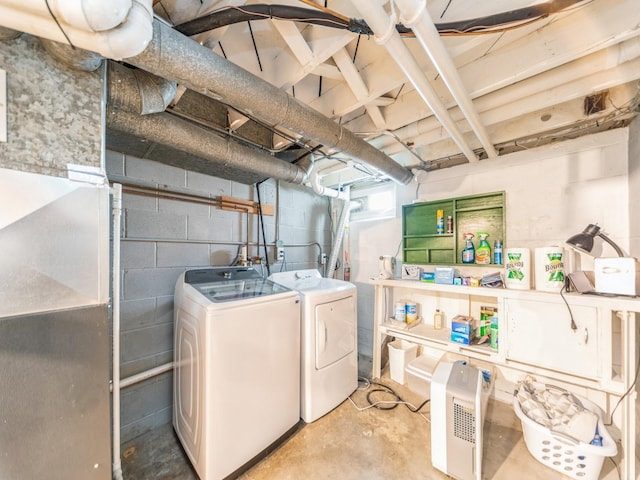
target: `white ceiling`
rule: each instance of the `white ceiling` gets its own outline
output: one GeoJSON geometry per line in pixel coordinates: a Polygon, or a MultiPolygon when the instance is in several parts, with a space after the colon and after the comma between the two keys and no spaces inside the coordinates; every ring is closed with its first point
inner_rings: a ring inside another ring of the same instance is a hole
{"type": "MultiPolygon", "coordinates": [[[[433,169],[492,156],[492,147],[500,154],[602,129],[620,126],[635,115],[639,99],[640,59],[640,11],[637,0],[572,0],[538,1],[512,0],[430,0],[427,7],[432,23],[457,22],[533,6],[567,6],[563,11],[524,22],[508,23],[498,30],[438,36],[440,40],[429,44],[432,52],[443,46],[445,53],[436,59],[441,64],[451,61],[455,66],[454,74],[446,75],[449,82],[459,79],[470,108],[465,117],[417,37],[404,35],[401,42],[411,53],[419,67],[420,79],[409,79],[396,61],[403,54],[395,47],[389,51],[372,36],[360,35],[347,30],[288,20],[263,19],[232,24],[196,35],[194,39],[236,64],[284,90],[364,138],[404,166],[433,169]],[[449,117],[449,129],[438,119],[424,99],[424,89],[431,90],[449,117]],[[585,98],[606,91],[602,111],[585,113],[585,98]],[[472,118],[479,119],[475,129],[486,135],[490,147],[485,149],[469,123],[472,118]],[[474,156],[464,155],[460,141],[452,141],[451,124],[474,156]]],[[[154,13],[174,26],[211,13],[223,12],[229,6],[259,5],[273,2],[227,0],[154,0],[154,13]]],[[[279,0],[278,4],[332,12],[338,16],[365,20],[377,35],[372,12],[397,10],[401,2],[346,0],[279,0]],[[372,10],[362,13],[355,7],[362,2],[372,10]]],[[[336,168],[333,175],[324,177],[327,185],[361,178],[361,170],[336,168]]],[[[339,153],[323,148],[323,167],[345,164],[339,153]]]]}

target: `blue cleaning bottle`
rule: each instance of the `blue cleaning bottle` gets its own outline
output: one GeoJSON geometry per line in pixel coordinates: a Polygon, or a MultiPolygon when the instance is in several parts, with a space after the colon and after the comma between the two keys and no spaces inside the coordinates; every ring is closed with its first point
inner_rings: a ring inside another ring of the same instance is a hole
{"type": "Polygon", "coordinates": [[[473,264],[475,261],[475,248],[472,240],[474,236],[472,233],[464,233],[465,242],[465,246],[462,252],[462,263],[473,264]]]}

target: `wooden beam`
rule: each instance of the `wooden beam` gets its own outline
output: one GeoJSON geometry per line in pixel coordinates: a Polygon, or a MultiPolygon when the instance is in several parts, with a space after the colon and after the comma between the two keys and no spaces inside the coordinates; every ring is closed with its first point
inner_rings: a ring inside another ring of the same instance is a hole
{"type": "MultiPolygon", "coordinates": [[[[226,210],[255,214],[259,214],[259,206],[258,202],[225,196],[221,196],[220,199],[221,205],[221,209],[226,210]]],[[[273,216],[275,212],[274,206],[270,204],[261,204],[262,214],[266,216],[273,216]]]]}

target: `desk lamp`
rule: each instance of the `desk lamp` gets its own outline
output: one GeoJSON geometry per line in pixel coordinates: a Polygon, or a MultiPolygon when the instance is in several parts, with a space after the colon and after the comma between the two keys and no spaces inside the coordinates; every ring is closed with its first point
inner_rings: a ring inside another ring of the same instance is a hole
{"type": "Polygon", "coordinates": [[[586,253],[590,253],[593,248],[594,242],[594,238],[598,236],[611,245],[620,257],[625,257],[620,247],[600,231],[600,227],[593,224],[589,224],[582,233],[577,234],[569,238],[566,242],[569,246],[579,251],[586,253]]]}
{"type": "Polygon", "coordinates": [[[594,259],[595,275],[595,289],[597,293],[635,296],[639,293],[636,285],[640,286],[640,273],[636,259],[632,257],[625,257],[620,247],[602,233],[597,225],[589,224],[582,233],[573,236],[566,241],[569,246],[579,251],[590,253],[593,247],[595,237],[597,236],[612,246],[619,257],[609,258],[598,258],[594,259]]]}

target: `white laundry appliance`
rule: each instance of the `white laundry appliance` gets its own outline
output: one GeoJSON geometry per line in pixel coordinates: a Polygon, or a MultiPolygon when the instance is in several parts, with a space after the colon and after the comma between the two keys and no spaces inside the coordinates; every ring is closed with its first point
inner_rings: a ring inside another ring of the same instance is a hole
{"type": "Polygon", "coordinates": [[[300,422],[300,307],[297,293],[262,277],[254,269],[245,267],[218,267],[186,271],[177,281],[175,290],[174,387],[173,426],[200,480],[218,480],[237,474],[296,430],[300,422]]]}
{"type": "Polygon", "coordinates": [[[301,416],[305,422],[310,423],[323,416],[344,401],[357,387],[358,378],[357,355],[357,297],[356,288],[352,283],[322,277],[317,269],[273,273],[269,278],[275,282],[299,292],[302,306],[301,327],[301,416]]]}
{"type": "Polygon", "coordinates": [[[459,480],[482,480],[483,428],[488,397],[490,392],[492,375],[488,374],[487,380],[483,372],[465,362],[440,362],[434,371],[431,381],[431,451],[433,466],[453,478],[459,480]]]}

